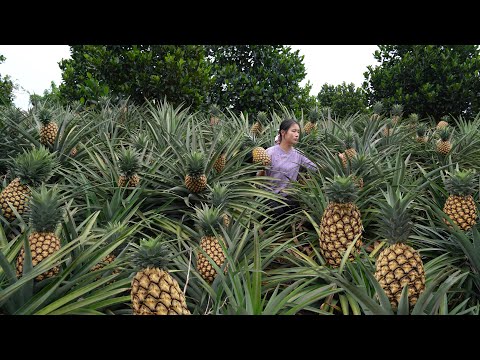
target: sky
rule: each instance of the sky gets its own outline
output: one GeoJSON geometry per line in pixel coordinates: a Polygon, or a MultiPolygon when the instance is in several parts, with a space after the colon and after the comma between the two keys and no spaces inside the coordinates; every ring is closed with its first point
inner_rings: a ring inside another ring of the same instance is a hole
{"type": "MultiPolygon", "coordinates": [[[[68,45],[0,45],[0,52],[6,59],[0,66],[0,76],[9,75],[12,81],[18,85],[19,89],[14,92],[15,97],[14,102],[17,107],[26,110],[30,107],[29,100],[30,94],[43,95],[44,91],[50,89],[52,80],[58,86],[62,81],[59,61],[70,58],[70,49],[68,45]]],[[[317,95],[323,84],[338,85],[344,82],[353,83],[358,87],[362,85],[364,78],[363,74],[367,69],[367,65],[379,65],[373,56],[374,51],[378,49],[377,45],[291,45],[292,50],[300,50],[299,55],[304,55],[304,59],[307,75],[301,86],[305,85],[309,80],[312,85],[311,95],[317,95]]]]}

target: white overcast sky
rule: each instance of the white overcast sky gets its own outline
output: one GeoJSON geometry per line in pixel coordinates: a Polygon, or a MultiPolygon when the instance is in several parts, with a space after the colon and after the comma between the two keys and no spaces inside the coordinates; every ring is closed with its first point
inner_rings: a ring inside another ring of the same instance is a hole
{"type": "MultiPolygon", "coordinates": [[[[2,77],[9,75],[14,83],[19,84],[19,89],[15,93],[15,105],[25,110],[29,107],[29,94],[35,94],[43,95],[44,90],[50,89],[52,80],[58,86],[62,80],[59,62],[70,57],[70,48],[66,45],[0,45],[0,54],[6,57],[6,61],[0,64],[0,73],[2,77]]],[[[300,49],[300,55],[304,55],[304,63],[306,67],[307,75],[302,85],[309,81],[312,85],[311,95],[316,95],[323,84],[339,85],[343,82],[353,83],[359,88],[364,80],[363,74],[367,69],[367,65],[379,65],[373,56],[374,51],[378,49],[377,45],[291,45],[292,50],[300,49]]]]}

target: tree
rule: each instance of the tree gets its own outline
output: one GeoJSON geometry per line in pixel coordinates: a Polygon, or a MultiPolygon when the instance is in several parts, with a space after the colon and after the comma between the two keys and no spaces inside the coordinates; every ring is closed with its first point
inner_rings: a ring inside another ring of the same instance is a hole
{"type": "Polygon", "coordinates": [[[325,83],[322,87],[317,96],[320,108],[327,106],[331,108],[333,113],[338,117],[343,118],[358,112],[365,113],[368,105],[365,91],[361,88],[357,88],[353,82],[347,85],[344,81],[342,84],[336,86],[325,83]]]}
{"type": "Polygon", "coordinates": [[[30,103],[34,106],[39,103],[43,103],[47,102],[51,104],[61,104],[61,97],[59,88],[56,85],[54,81],[51,81],[51,85],[50,89],[45,89],[43,93],[43,96],[36,94],[31,94],[29,98],[30,103]]]}
{"type": "MultiPolygon", "coordinates": [[[[13,83],[10,79],[10,76],[7,75],[3,77],[2,77],[0,73],[0,105],[4,105],[7,106],[13,104],[14,94],[13,96],[13,91],[15,87],[13,83]]],[[[0,64],[4,62],[7,59],[2,55],[0,53],[0,64]]]]}
{"type": "Polygon", "coordinates": [[[311,85],[308,81],[305,87],[301,87],[300,83],[305,78],[306,72],[303,57],[299,55],[299,50],[292,52],[291,47],[278,45],[229,45],[227,46],[207,46],[209,56],[213,65],[214,86],[209,100],[211,104],[216,104],[222,108],[229,108],[236,113],[245,112],[251,114],[256,114],[260,111],[266,112],[279,110],[279,103],[298,114],[303,109],[307,109],[316,103],[314,97],[310,95],[311,85]]]}
{"type": "Polygon", "coordinates": [[[380,45],[374,56],[381,65],[374,67],[369,65],[364,75],[366,80],[363,85],[367,93],[369,105],[382,100],[386,109],[390,109],[395,102],[404,105],[404,113],[417,113],[421,117],[431,116],[436,119],[448,114],[455,116],[470,116],[480,111],[478,99],[480,94],[480,61],[478,45],[380,45]]]}
{"type": "Polygon", "coordinates": [[[71,46],[72,58],[60,62],[63,82],[60,86],[60,93],[65,102],[76,100],[81,100],[93,102],[106,95],[122,98],[128,97],[136,103],[141,104],[146,100],[161,100],[165,99],[176,107],[182,103],[186,106],[191,106],[191,110],[196,110],[204,103],[211,86],[210,65],[205,56],[204,46],[190,45],[118,45],[98,46],[86,45],[84,46],[71,46]]]}

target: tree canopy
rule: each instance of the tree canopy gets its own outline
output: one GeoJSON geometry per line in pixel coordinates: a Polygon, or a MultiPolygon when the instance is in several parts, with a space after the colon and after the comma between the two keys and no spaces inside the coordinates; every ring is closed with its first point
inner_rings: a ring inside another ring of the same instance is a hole
{"type": "Polygon", "coordinates": [[[362,113],[366,112],[367,104],[367,99],[365,91],[361,88],[357,88],[354,83],[346,84],[344,81],[342,84],[336,86],[325,83],[320,90],[317,96],[320,107],[330,107],[336,116],[342,118],[354,114],[358,112],[362,113]]]}
{"type": "MultiPolygon", "coordinates": [[[[14,99],[13,91],[14,89],[14,85],[12,81],[10,80],[10,76],[6,75],[3,78],[1,74],[0,75],[0,105],[5,105],[7,106],[12,104],[14,99]]],[[[4,62],[7,59],[2,55],[0,53],[0,64],[4,62]]]]}
{"type": "Polygon", "coordinates": [[[477,45],[380,45],[373,57],[381,64],[374,67],[369,65],[364,75],[366,80],[363,85],[367,93],[369,105],[381,100],[386,108],[391,108],[395,102],[403,105],[405,114],[415,112],[422,117],[431,116],[435,118],[439,118],[444,115],[463,116],[470,116],[479,112],[480,79],[479,75],[480,65],[479,49],[477,45]]]}

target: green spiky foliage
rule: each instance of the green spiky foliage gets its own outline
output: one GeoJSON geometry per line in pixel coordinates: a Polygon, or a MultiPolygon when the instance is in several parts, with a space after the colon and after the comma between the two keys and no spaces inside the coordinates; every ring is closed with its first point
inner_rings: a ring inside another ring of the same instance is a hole
{"type": "Polygon", "coordinates": [[[54,232],[56,227],[62,219],[62,214],[61,197],[57,187],[58,186],[48,189],[43,183],[38,190],[32,189],[29,205],[29,210],[28,214],[33,230],[37,232],[54,232]]]}
{"type": "Polygon", "coordinates": [[[320,108],[320,115],[322,119],[327,120],[331,119],[332,108],[328,106],[327,106],[320,108]]]}
{"type": "Polygon", "coordinates": [[[132,143],[134,147],[137,151],[141,151],[149,146],[150,142],[150,139],[147,133],[142,131],[132,136],[132,143]]]}
{"type": "Polygon", "coordinates": [[[219,183],[215,183],[212,188],[211,191],[210,197],[212,205],[215,208],[222,209],[226,207],[229,193],[229,190],[227,186],[224,186],[219,183]]]}
{"type": "Polygon", "coordinates": [[[14,172],[20,179],[21,183],[35,187],[40,185],[42,182],[46,182],[51,176],[55,168],[56,164],[52,154],[43,146],[29,150],[24,150],[23,154],[18,155],[14,160],[13,164],[14,172]]]}
{"type": "Polygon", "coordinates": [[[425,289],[425,272],[421,258],[417,251],[409,245],[406,244],[413,226],[411,214],[409,208],[413,200],[411,194],[404,195],[398,188],[394,189],[388,184],[387,192],[383,192],[385,200],[377,202],[380,209],[378,223],[378,234],[384,238],[390,245],[379,254],[376,263],[375,277],[385,292],[391,304],[393,309],[397,309],[404,286],[408,286],[408,299],[411,306],[415,305],[420,295],[425,289]]]}
{"type": "Polygon", "coordinates": [[[411,113],[408,118],[409,122],[414,123],[418,122],[419,118],[419,115],[415,113],[411,113]]]}
{"type": "Polygon", "coordinates": [[[441,140],[442,141],[444,142],[449,141],[450,136],[451,132],[450,128],[449,126],[445,126],[439,130],[439,136],[441,140]]]}
{"type": "Polygon", "coordinates": [[[205,158],[203,153],[198,151],[194,151],[189,154],[186,155],[187,170],[187,174],[191,176],[200,176],[204,174],[205,168],[205,158]]]}
{"type": "Polygon", "coordinates": [[[416,129],[416,133],[417,137],[422,138],[424,138],[425,137],[427,132],[427,128],[426,124],[422,124],[424,123],[420,124],[419,124],[416,129]]]}
{"type": "Polygon", "coordinates": [[[53,115],[51,110],[45,107],[43,107],[39,109],[38,114],[38,119],[43,126],[47,126],[52,120],[53,119],[53,115]]]}
{"type": "Polygon", "coordinates": [[[373,109],[373,113],[379,116],[382,114],[384,107],[383,103],[380,101],[378,101],[374,103],[372,109],[373,109]]]}
{"type": "Polygon", "coordinates": [[[399,104],[393,104],[392,106],[391,113],[392,117],[396,116],[401,117],[401,116],[403,112],[403,105],[399,104]]]}
{"type": "Polygon", "coordinates": [[[212,104],[209,110],[210,116],[218,118],[220,117],[222,113],[221,112],[219,108],[216,104],[212,104]]]}
{"type": "Polygon", "coordinates": [[[441,117],[440,120],[443,121],[447,123],[450,121],[450,117],[449,115],[445,115],[441,117]]]}
{"type": "Polygon", "coordinates": [[[131,148],[122,148],[118,155],[118,159],[119,167],[121,171],[125,176],[130,177],[138,172],[140,167],[138,154],[131,148]]]}
{"type": "Polygon", "coordinates": [[[221,209],[217,207],[213,206],[210,207],[206,204],[202,204],[201,208],[195,208],[196,214],[196,224],[202,235],[208,237],[215,236],[215,230],[217,233],[220,231],[221,221],[222,223],[221,209]]]}
{"type": "Polygon", "coordinates": [[[474,169],[462,170],[457,169],[449,175],[445,180],[445,188],[449,194],[453,195],[466,196],[471,194],[475,192],[474,184],[476,173],[474,169]]]}
{"type": "Polygon", "coordinates": [[[341,203],[350,203],[354,202],[357,197],[358,191],[351,176],[335,176],[333,180],[329,180],[325,188],[325,192],[330,202],[341,203]]]}
{"type": "Polygon", "coordinates": [[[149,268],[157,268],[161,269],[165,267],[171,259],[171,253],[165,242],[162,242],[160,237],[157,238],[141,239],[138,244],[133,242],[129,244],[129,258],[135,270],[139,270],[149,268]]]}
{"type": "Polygon", "coordinates": [[[344,138],[343,141],[343,149],[346,156],[350,159],[352,159],[357,153],[354,146],[355,144],[353,132],[351,130],[346,133],[344,138]]]}
{"type": "Polygon", "coordinates": [[[257,113],[256,120],[261,126],[265,126],[268,122],[268,117],[267,113],[263,111],[260,111],[257,113]]]}
{"type": "Polygon", "coordinates": [[[308,113],[308,120],[313,124],[315,124],[320,118],[320,114],[319,110],[317,106],[315,106],[311,108],[308,113]]]}

